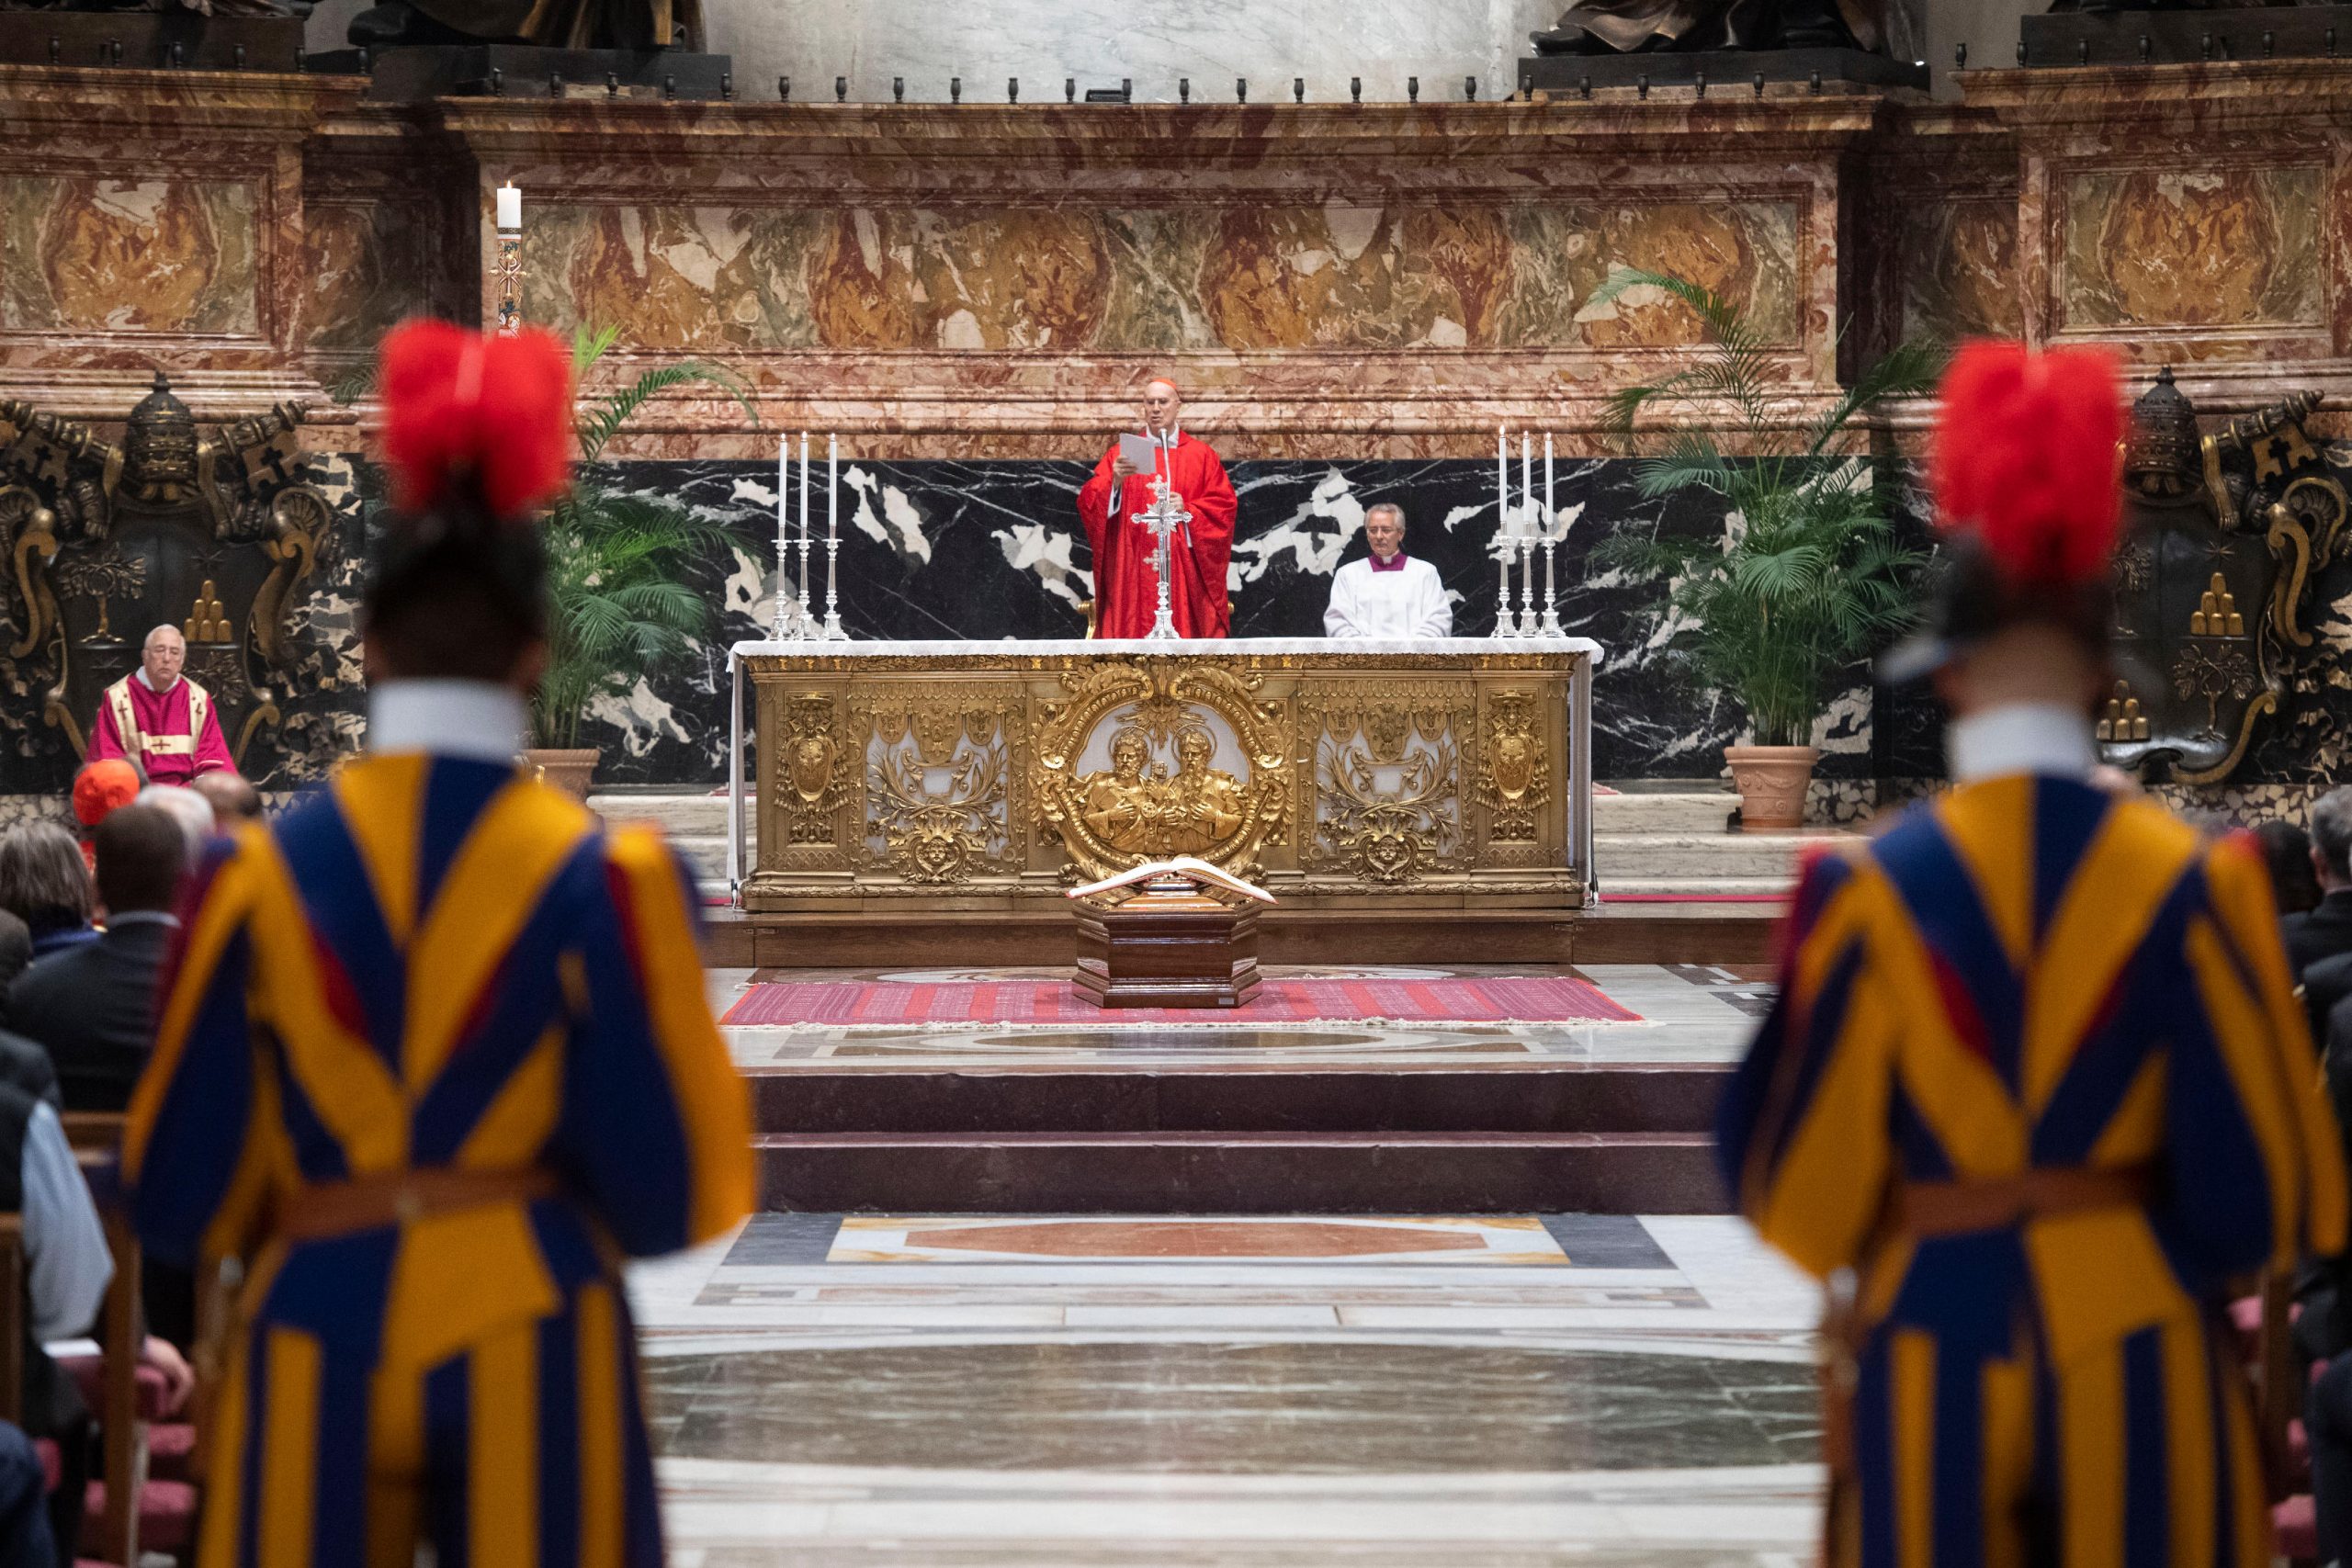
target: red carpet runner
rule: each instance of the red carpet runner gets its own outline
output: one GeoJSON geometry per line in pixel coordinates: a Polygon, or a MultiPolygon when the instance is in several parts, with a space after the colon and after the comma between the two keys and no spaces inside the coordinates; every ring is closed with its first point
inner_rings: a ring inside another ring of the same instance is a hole
{"type": "Polygon", "coordinates": [[[1640,1021],[1589,982],[1564,976],[1367,979],[1268,978],[1252,1002],[1239,1009],[1102,1009],[1081,1000],[1068,982],[921,983],[762,983],[752,985],[721,1021],[732,1025],[1026,1023],[1069,1024],[1346,1021],[1369,1019],[1438,1023],[1640,1021]]]}

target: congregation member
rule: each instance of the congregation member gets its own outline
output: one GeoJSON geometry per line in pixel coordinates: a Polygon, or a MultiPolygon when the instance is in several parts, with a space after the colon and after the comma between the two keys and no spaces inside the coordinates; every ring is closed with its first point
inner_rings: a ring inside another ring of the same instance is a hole
{"type": "Polygon", "coordinates": [[[752,1196],[749,1103],[707,1003],[687,872],[651,829],[613,827],[515,764],[548,631],[548,562],[533,515],[568,482],[570,352],[546,333],[497,337],[420,321],[396,329],[382,347],[383,440],[396,505],[378,541],[361,609],[369,750],[269,825],[211,845],[162,1005],[155,1055],[131,1102],[123,1155],[137,1227],[152,1255],[183,1265],[232,1252],[248,1264],[241,1327],[212,1430],[197,1568],[251,1562],[250,1540],[288,1539],[285,1561],[329,1568],[413,1561],[655,1568],[662,1556],[656,1493],[621,1262],[711,1240],[744,1216],[752,1196]]]}
{"type": "Polygon", "coordinates": [[[44,1465],[32,1441],[19,1426],[0,1420],[0,1561],[19,1568],[55,1568],[57,1561],[47,1509],[47,1479],[44,1465]]]}
{"type": "Polygon", "coordinates": [[[77,773],[71,792],[71,805],[86,863],[95,863],[90,836],[109,813],[134,801],[142,784],[136,767],[122,758],[107,758],[85,763],[77,773]]]}
{"type": "Polygon", "coordinates": [[[1238,509],[1236,495],[1218,456],[1206,444],[1181,430],[1182,400],[1174,382],[1161,377],[1147,383],[1140,409],[1141,434],[1115,437],[1078,494],[1077,504],[1092,555],[1096,635],[1105,638],[1143,637],[1154,626],[1159,585],[1155,536],[1138,518],[1153,500],[1152,480],[1161,477],[1192,516],[1170,540],[1170,602],[1175,630],[1184,637],[1224,637],[1229,629],[1228,570],[1238,509]],[[1148,466],[1136,460],[1137,447],[1145,448],[1148,466]]]}
{"type": "Polygon", "coordinates": [[[2274,819],[2258,824],[2252,831],[2261,849],[2271,878],[2275,906],[2282,918],[2315,908],[2323,897],[2312,863],[2311,838],[2300,825],[2284,819],[2274,819]]]}
{"type": "Polygon", "coordinates": [[[79,1540],[93,1423],[74,1380],[56,1365],[43,1348],[46,1343],[86,1335],[95,1323],[114,1268],[95,1202],[53,1106],[0,1083],[0,1213],[18,1215],[25,1261],[21,1404],[26,1433],[55,1443],[60,1456],[61,1481],[49,1495],[49,1531],[69,1557],[79,1540]]]}
{"type": "Polygon", "coordinates": [[[1324,623],[1327,636],[1337,639],[1445,637],[1452,634],[1451,604],[1435,568],[1426,561],[1408,557],[1403,547],[1407,526],[1401,506],[1383,502],[1366,510],[1363,526],[1369,555],[1340,566],[1335,573],[1324,623]]]}
{"type": "Polygon", "coordinates": [[[215,810],[208,798],[189,785],[151,784],[140,792],[135,804],[162,812],[178,827],[186,840],[187,866],[193,867],[201,858],[206,845],[218,833],[215,810]]]}
{"type": "Polygon", "coordinates": [[[2300,984],[2312,966],[2323,960],[2352,952],[2352,784],[2334,788],[2312,805],[2310,814],[2311,864],[2323,896],[2309,911],[2286,918],[2281,926],[2291,971],[2300,984]]]}
{"type": "Polygon", "coordinates": [[[89,865],[74,836],[51,821],[24,823],[0,839],[0,909],[14,915],[28,928],[30,958],[37,960],[62,948],[96,939],[91,921],[91,886],[89,865]]]}
{"type": "Polygon", "coordinates": [[[183,827],[168,814],[153,806],[135,805],[114,811],[96,829],[96,889],[107,920],[96,940],[49,954],[33,964],[9,988],[9,1017],[14,1029],[47,1050],[66,1111],[123,1111],[152,1048],[157,979],[178,923],[173,912],[189,857],[183,827]]]}
{"type": "Polygon", "coordinates": [[[149,784],[185,784],[201,773],[234,767],[210,693],[182,672],[187,646],[181,630],[167,624],[154,627],[143,640],[141,667],[104,690],[91,729],[88,756],[92,761],[120,757],[133,762],[149,784]]]}
{"type": "Polygon", "coordinates": [[[1793,900],[1777,999],[1722,1104],[1718,1155],[1741,1212],[1804,1269],[1826,1280],[1854,1269],[1858,1293],[1831,1328],[1828,1562],[1936,1568],[2148,1561],[2268,1568],[2269,1513],[2246,1391],[2211,1327],[2230,1279],[2342,1249],[2347,1201],[2344,1153],[2316,1087],[2264,866],[2248,835],[2207,840],[2149,800],[2115,798],[2091,786],[2093,703],[2108,689],[2122,412],[2113,363],[2098,352],[1979,343],[1962,351],[1944,382],[1930,459],[1933,497],[1953,563],[1937,591],[1931,631],[1888,662],[1889,680],[1929,672],[1947,708],[1953,790],[1871,840],[1812,863],[1793,900]]]}
{"type": "Polygon", "coordinates": [[[188,787],[204,799],[213,813],[213,833],[230,836],[243,823],[260,821],[265,814],[262,795],[251,782],[233,771],[215,770],[198,773],[188,787]]]}

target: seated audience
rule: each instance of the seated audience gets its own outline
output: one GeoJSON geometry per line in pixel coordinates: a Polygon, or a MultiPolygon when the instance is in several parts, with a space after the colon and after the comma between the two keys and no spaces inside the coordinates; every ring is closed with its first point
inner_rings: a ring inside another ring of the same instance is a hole
{"type": "Polygon", "coordinates": [[[79,1541],[92,1421],[71,1377],[61,1371],[41,1348],[48,1341],[80,1337],[91,1331],[114,1269],[102,1223],[57,1113],[50,1106],[0,1085],[0,1212],[19,1213],[25,1262],[26,1303],[22,1410],[25,1431],[57,1442],[62,1461],[62,1481],[49,1501],[49,1526],[54,1540],[79,1541]]]}
{"type": "Polygon", "coordinates": [[[98,893],[107,910],[107,927],[97,941],[39,959],[10,988],[11,1015],[16,1028],[48,1049],[67,1110],[78,1111],[123,1111],[152,1048],[155,985],[177,921],[172,912],[187,863],[187,836],[169,813],[136,804],[118,810],[100,825],[96,836],[98,893]]]}
{"type": "Polygon", "coordinates": [[[0,1421],[0,1562],[20,1568],[54,1568],[57,1562],[47,1511],[45,1471],[32,1441],[20,1427],[0,1421]]]}
{"type": "Polygon", "coordinates": [[[2311,862],[2323,895],[2315,908],[2282,920],[2282,934],[2293,979],[2301,985],[2308,969],[2322,959],[2352,951],[2352,786],[2338,786],[2314,804],[2310,814],[2311,862]]]}
{"type": "Polygon", "coordinates": [[[2253,830],[2270,873],[2275,904],[2281,917],[2314,909],[2323,897],[2313,866],[2310,837],[2298,824],[2278,818],[2262,823],[2253,830]]]}
{"type": "Polygon", "coordinates": [[[178,826],[186,840],[186,863],[190,869],[201,862],[204,847],[216,833],[214,809],[209,801],[188,785],[150,785],[141,791],[135,804],[163,811],[178,826]]]}
{"type": "Polygon", "coordinates": [[[85,861],[88,856],[87,835],[115,809],[134,800],[142,783],[135,767],[119,757],[86,763],[76,775],[72,793],[73,811],[83,831],[85,861]]]}
{"type": "Polygon", "coordinates": [[[214,833],[224,836],[232,834],[243,822],[262,820],[264,810],[262,796],[252,783],[234,772],[216,770],[198,774],[188,787],[207,801],[214,812],[214,833]]]}
{"type": "Polygon", "coordinates": [[[17,916],[28,929],[31,956],[36,960],[63,947],[95,939],[90,920],[90,876],[80,848],[72,835],[52,822],[33,822],[20,826],[0,840],[0,908],[17,916]]]}
{"type": "Polygon", "coordinates": [[[32,961],[31,934],[24,920],[12,912],[0,908],[0,1023],[6,1021],[6,989],[32,961]]]}

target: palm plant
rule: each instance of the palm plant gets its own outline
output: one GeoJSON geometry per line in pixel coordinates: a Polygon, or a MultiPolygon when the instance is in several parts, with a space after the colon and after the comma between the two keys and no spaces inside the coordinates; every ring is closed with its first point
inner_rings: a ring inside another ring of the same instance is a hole
{"type": "MultiPolygon", "coordinates": [[[[650,367],[624,387],[579,405],[576,419],[579,466],[571,490],[553,506],[545,525],[551,592],[548,665],[532,704],[535,743],[546,748],[574,748],[587,711],[599,697],[625,693],[709,630],[712,607],[682,576],[692,558],[732,547],[723,526],[666,498],[612,490],[589,472],[609,442],[650,398],[671,388],[698,383],[718,386],[733,396],[756,425],[758,417],[739,378],[715,363],[688,360],[650,367]]],[[[582,380],[616,341],[617,328],[582,328],[574,335],[574,372],[582,380]]]]}
{"type": "Polygon", "coordinates": [[[1706,350],[1697,363],[1654,384],[1624,388],[1611,399],[1607,423],[1630,439],[1643,412],[1661,403],[1683,416],[1682,425],[1634,470],[1639,493],[1653,500],[1700,491],[1718,499],[1726,519],[1723,536],[1686,538],[1622,534],[1602,544],[1594,558],[1643,581],[1666,580],[1680,651],[1702,682],[1736,696],[1762,745],[1806,745],[1833,679],[1908,625],[1925,553],[1903,541],[1892,520],[1894,481],[1879,457],[1848,455],[1849,426],[1883,399],[1931,391],[1946,355],[1937,344],[1907,341],[1867,368],[1833,405],[1798,430],[1775,414],[1773,361],[1763,333],[1732,303],[1706,288],[1667,275],[1620,268],[1597,290],[1592,302],[1604,305],[1635,287],[1658,289],[1688,305],[1707,329],[1706,350]],[[1709,427],[1722,428],[1726,410],[1741,450],[1728,456],[1709,427]]]}

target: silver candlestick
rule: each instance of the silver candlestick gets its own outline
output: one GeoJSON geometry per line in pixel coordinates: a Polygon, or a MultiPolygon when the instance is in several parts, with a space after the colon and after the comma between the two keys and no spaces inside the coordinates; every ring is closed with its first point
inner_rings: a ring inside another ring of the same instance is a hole
{"type": "Polygon", "coordinates": [[[838,562],[839,542],[838,534],[832,534],[827,541],[828,561],[827,588],[828,606],[821,635],[824,640],[832,641],[848,640],[848,637],[842,625],[838,597],[838,562]]]}
{"type": "Polygon", "coordinates": [[[1173,623],[1170,584],[1172,539],[1178,528],[1187,525],[1193,517],[1163,476],[1154,476],[1151,485],[1154,499],[1136,518],[1154,535],[1157,589],[1155,620],[1145,640],[1179,640],[1180,636],[1173,623]]]}
{"type": "Polygon", "coordinates": [[[1521,624],[1521,636],[1532,638],[1539,634],[1539,614],[1533,567],[1533,558],[1537,541],[1532,532],[1521,536],[1520,542],[1521,566],[1526,602],[1521,624]]]}
{"type": "Polygon", "coordinates": [[[1544,574],[1544,609],[1541,632],[1545,637],[1561,636],[1563,629],[1558,611],[1555,573],[1555,553],[1564,530],[1555,530],[1551,519],[1547,518],[1543,540],[1545,568],[1544,574]]]}
{"type": "Polygon", "coordinates": [[[1499,573],[1496,627],[1494,635],[1498,637],[1513,636],[1516,630],[1515,616],[1511,607],[1511,563],[1513,553],[1509,536],[1506,533],[1499,540],[1503,547],[1498,557],[1499,573]]]}

